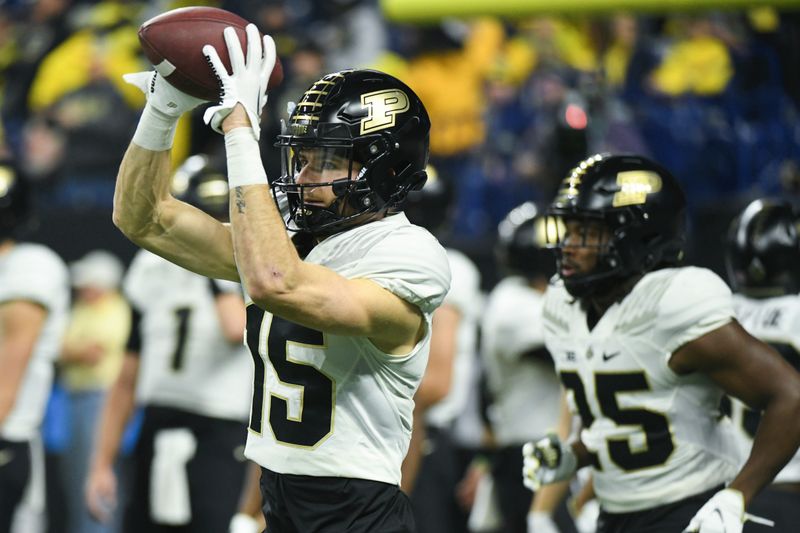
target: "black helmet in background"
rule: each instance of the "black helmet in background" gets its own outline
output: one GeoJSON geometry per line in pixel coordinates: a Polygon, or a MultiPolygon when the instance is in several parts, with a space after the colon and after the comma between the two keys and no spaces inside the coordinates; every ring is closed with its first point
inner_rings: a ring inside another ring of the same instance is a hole
{"type": "Polygon", "coordinates": [[[552,250],[547,247],[546,236],[546,225],[548,220],[542,209],[532,202],[526,202],[511,210],[498,225],[497,243],[495,249],[495,256],[500,267],[508,274],[523,276],[530,279],[540,276],[549,278],[555,273],[555,258],[552,250]]]}
{"type": "Polygon", "coordinates": [[[346,70],[325,75],[311,85],[294,108],[276,145],[282,149],[282,176],[272,183],[274,194],[285,193],[290,204],[288,229],[324,235],[339,232],[363,220],[362,215],[400,209],[409,191],[421,188],[426,179],[425,168],[428,160],[430,120],[422,102],[408,86],[393,76],[374,70],[346,70]],[[323,160],[349,161],[349,173],[325,183],[301,184],[296,181],[303,167],[302,150],[319,149],[323,160]],[[322,186],[331,186],[336,198],[332,206],[322,207],[304,202],[306,190],[322,186]],[[354,163],[361,167],[356,173],[354,163]]]}
{"type": "Polygon", "coordinates": [[[774,199],[759,199],[750,203],[731,223],[727,244],[726,263],[729,281],[736,291],[755,297],[767,297],[800,292],[800,212],[788,202],[774,199]]]}
{"type": "Polygon", "coordinates": [[[435,234],[444,228],[449,220],[454,197],[452,187],[448,181],[441,178],[433,166],[429,165],[426,168],[427,180],[421,189],[410,191],[403,206],[403,210],[412,223],[424,227],[435,234]]]}
{"type": "Polygon", "coordinates": [[[557,251],[557,263],[561,261],[563,246],[563,222],[567,220],[594,221],[602,223],[610,233],[608,240],[600,246],[597,264],[590,273],[570,276],[564,280],[566,289],[575,297],[579,298],[609,290],[621,281],[663,267],[676,265],[682,260],[685,241],[685,196],[674,176],[662,166],[643,156],[598,154],[584,160],[569,173],[548,210],[548,215],[553,218],[548,224],[548,241],[557,251]]]}
{"type": "Polygon", "coordinates": [[[229,221],[229,191],[227,178],[225,172],[224,162],[222,158],[216,159],[204,154],[196,154],[187,158],[176,170],[173,175],[171,186],[172,193],[176,198],[195,206],[217,219],[223,221],[229,221]]]}

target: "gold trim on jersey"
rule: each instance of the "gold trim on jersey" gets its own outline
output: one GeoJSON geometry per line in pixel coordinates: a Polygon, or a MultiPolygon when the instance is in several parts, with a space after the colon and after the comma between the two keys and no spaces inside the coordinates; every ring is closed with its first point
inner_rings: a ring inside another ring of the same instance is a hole
{"type": "Polygon", "coordinates": [[[299,445],[281,440],[277,437],[270,421],[271,407],[271,398],[275,397],[286,403],[287,420],[294,422],[302,422],[304,409],[305,395],[305,386],[281,380],[280,375],[273,365],[268,352],[268,340],[274,315],[265,311],[259,334],[258,353],[265,365],[265,370],[260,421],[259,426],[263,431],[257,432],[248,426],[248,431],[260,437],[264,436],[263,427],[268,427],[274,441],[283,446],[309,450],[315,449],[329,438],[335,430],[335,413],[337,382],[329,375],[309,362],[303,361],[290,357],[288,349],[290,344],[305,348],[324,350],[327,348],[327,335],[322,331],[324,344],[310,344],[287,340],[284,347],[287,362],[311,367],[324,376],[332,383],[331,392],[331,419],[329,431],[312,446],[299,445]],[[299,417],[290,416],[289,397],[268,389],[267,367],[271,370],[279,384],[295,389],[300,389],[299,417]]]}
{"type": "Polygon", "coordinates": [[[625,394],[633,395],[645,392],[652,392],[653,388],[648,375],[644,370],[637,370],[624,372],[618,371],[605,371],[592,370],[592,377],[594,383],[592,389],[597,405],[601,407],[601,416],[613,422],[616,427],[636,427],[645,439],[642,445],[634,447],[630,436],[619,438],[605,437],[605,451],[609,461],[625,473],[638,472],[661,467],[669,462],[677,449],[674,431],[667,413],[651,409],[641,405],[630,407],[623,407],[618,400],[618,394],[625,394]],[[615,399],[617,410],[622,411],[630,411],[645,412],[664,418],[670,437],[670,441],[672,449],[664,461],[637,468],[629,468],[618,463],[611,452],[610,442],[625,442],[632,455],[646,453],[651,449],[648,444],[647,431],[643,424],[620,424],[603,411],[601,401],[597,394],[597,375],[608,376],[618,376],[643,375],[647,388],[632,390],[623,390],[615,391],[613,395],[615,399]]]}
{"type": "Polygon", "coordinates": [[[262,393],[261,418],[258,425],[261,431],[256,431],[250,426],[253,424],[248,424],[248,432],[252,433],[262,438],[263,434],[265,415],[267,408],[267,399],[268,395],[267,386],[267,376],[266,374],[267,364],[271,365],[267,352],[266,347],[268,335],[271,325],[273,314],[265,312],[262,316],[258,337],[258,356],[261,358],[264,365],[264,377],[262,387],[262,393]]]}
{"type": "MultiPolygon", "coordinates": [[[[309,366],[324,376],[332,383],[331,392],[331,415],[330,430],[323,436],[312,446],[301,445],[280,440],[275,434],[271,424],[268,425],[276,443],[289,447],[310,450],[314,450],[327,440],[333,434],[335,427],[335,412],[337,384],[336,380],[326,373],[309,362],[296,359],[290,357],[288,349],[290,344],[305,348],[326,350],[327,346],[327,335],[322,331],[324,342],[320,345],[303,343],[287,340],[285,346],[286,360],[294,364],[309,366]]],[[[303,390],[300,397],[299,418],[289,416],[288,399],[276,393],[270,393],[270,397],[274,396],[282,399],[287,402],[287,419],[296,422],[302,422],[304,409],[305,395],[304,386],[286,382],[278,379],[281,384],[299,388],[303,390]]],[[[278,372],[273,368],[276,376],[279,376],[278,372]]]]}

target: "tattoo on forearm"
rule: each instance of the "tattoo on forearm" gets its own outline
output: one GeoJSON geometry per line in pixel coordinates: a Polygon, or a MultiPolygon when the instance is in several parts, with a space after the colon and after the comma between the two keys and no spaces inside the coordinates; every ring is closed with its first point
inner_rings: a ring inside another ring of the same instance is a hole
{"type": "Polygon", "coordinates": [[[239,214],[243,214],[245,206],[246,206],[242,187],[235,187],[235,201],[237,209],[239,214]]]}

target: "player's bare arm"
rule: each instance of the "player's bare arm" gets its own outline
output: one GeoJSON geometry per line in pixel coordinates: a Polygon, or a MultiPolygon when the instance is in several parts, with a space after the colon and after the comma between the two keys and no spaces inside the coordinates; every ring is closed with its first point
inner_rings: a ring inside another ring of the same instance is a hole
{"type": "Polygon", "coordinates": [[[195,207],[175,199],[169,192],[171,174],[170,151],[155,152],[131,143],[120,166],[114,198],[113,220],[123,233],[136,244],[181,266],[202,275],[214,278],[238,281],[229,229],[223,224],[195,207]]]}
{"type": "Polygon", "coordinates": [[[751,336],[735,320],[687,344],[674,353],[669,364],[677,374],[704,372],[728,393],[742,400],[753,408],[763,409],[763,415],[754,439],[752,451],[747,461],[729,487],[741,491],[747,505],[753,496],[769,483],[797,450],[800,443],[800,426],[787,422],[795,419],[800,411],[800,375],[772,348],[751,336]]]}
{"type": "Polygon", "coordinates": [[[108,522],[117,504],[117,479],[114,470],[114,465],[126,425],[135,408],[135,390],[138,376],[139,358],[129,352],[124,358],[122,367],[106,398],[99,422],[94,449],[85,489],[86,505],[92,515],[102,522],[108,522]]]}
{"type": "Polygon", "coordinates": [[[225,135],[230,189],[231,223],[236,261],[244,286],[256,305],[288,320],[318,330],[335,334],[368,337],[383,352],[402,355],[408,353],[425,333],[425,322],[419,309],[371,281],[363,279],[348,279],[325,267],[308,263],[301,260],[285,229],[284,222],[272,198],[260,158],[257,142],[260,131],[257,121],[264,103],[266,88],[276,58],[274,43],[269,37],[260,38],[253,25],[247,27],[248,47],[245,58],[232,29],[226,29],[226,41],[233,71],[228,72],[214,47],[206,46],[203,50],[221,81],[224,95],[221,103],[205,112],[206,121],[225,135]]]}
{"type": "MultiPolygon", "coordinates": [[[[266,185],[237,186],[231,190],[231,218],[234,249],[242,280],[249,295],[257,305],[293,322],[322,331],[340,335],[365,336],[371,339],[383,352],[401,355],[408,353],[423,335],[425,324],[419,309],[371,281],[364,279],[348,279],[325,267],[308,263],[301,260],[285,229],[284,223],[266,185]]],[[[244,111],[234,111],[226,121],[224,127],[232,132],[244,111]]]]}
{"type": "Polygon", "coordinates": [[[47,310],[40,305],[26,301],[13,301],[0,304],[0,369],[0,421],[1,426],[13,407],[17,393],[38,337],[47,316],[47,310]]]}
{"type": "Polygon", "coordinates": [[[169,192],[171,176],[170,155],[175,130],[179,116],[204,102],[178,90],[154,72],[143,72],[124,76],[126,81],[140,88],[146,95],[147,101],[132,141],[121,163],[115,190],[113,221],[128,238],[140,246],[194,272],[214,278],[238,280],[229,233],[224,225],[192,206],[175,199],[169,192]]]}

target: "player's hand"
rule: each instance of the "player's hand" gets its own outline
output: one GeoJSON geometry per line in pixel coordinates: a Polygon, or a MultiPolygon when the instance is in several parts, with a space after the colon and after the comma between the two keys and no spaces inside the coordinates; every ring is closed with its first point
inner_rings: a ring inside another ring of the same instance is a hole
{"type": "Polygon", "coordinates": [[[570,446],[566,445],[554,434],[551,434],[535,443],[529,442],[525,444],[522,451],[524,460],[523,471],[523,481],[526,487],[534,491],[538,490],[542,485],[553,483],[571,478],[577,468],[578,461],[570,446]]]}
{"type": "Polygon", "coordinates": [[[137,87],[144,93],[150,105],[165,115],[177,119],[184,113],[206,102],[185,93],[174,87],[155,71],[146,71],[122,75],[123,79],[128,83],[137,87]]]}
{"type": "Polygon", "coordinates": [[[741,533],[745,521],[744,500],[742,492],[732,489],[725,489],[718,492],[700,508],[684,531],[684,533],[741,533]]]}
{"type": "Polygon", "coordinates": [[[94,468],[90,471],[85,488],[85,498],[87,507],[93,518],[103,523],[109,523],[117,503],[117,483],[116,476],[112,468],[94,468]]]}
{"type": "Polygon", "coordinates": [[[265,36],[261,39],[255,25],[249,24],[246,29],[247,39],[247,58],[243,56],[240,43],[235,31],[231,26],[224,29],[224,36],[231,62],[232,72],[228,73],[215,48],[210,45],[203,46],[203,53],[207,58],[215,75],[219,78],[222,90],[222,98],[220,103],[207,109],[203,120],[219,133],[223,133],[221,128],[222,122],[231,112],[237,103],[241,103],[246,111],[256,139],[260,138],[260,114],[267,100],[267,88],[270,76],[276,61],[275,44],[271,37],[265,36]]]}
{"type": "Polygon", "coordinates": [[[560,533],[558,528],[551,516],[551,515],[545,512],[530,512],[527,516],[527,533],[560,533]]]}

